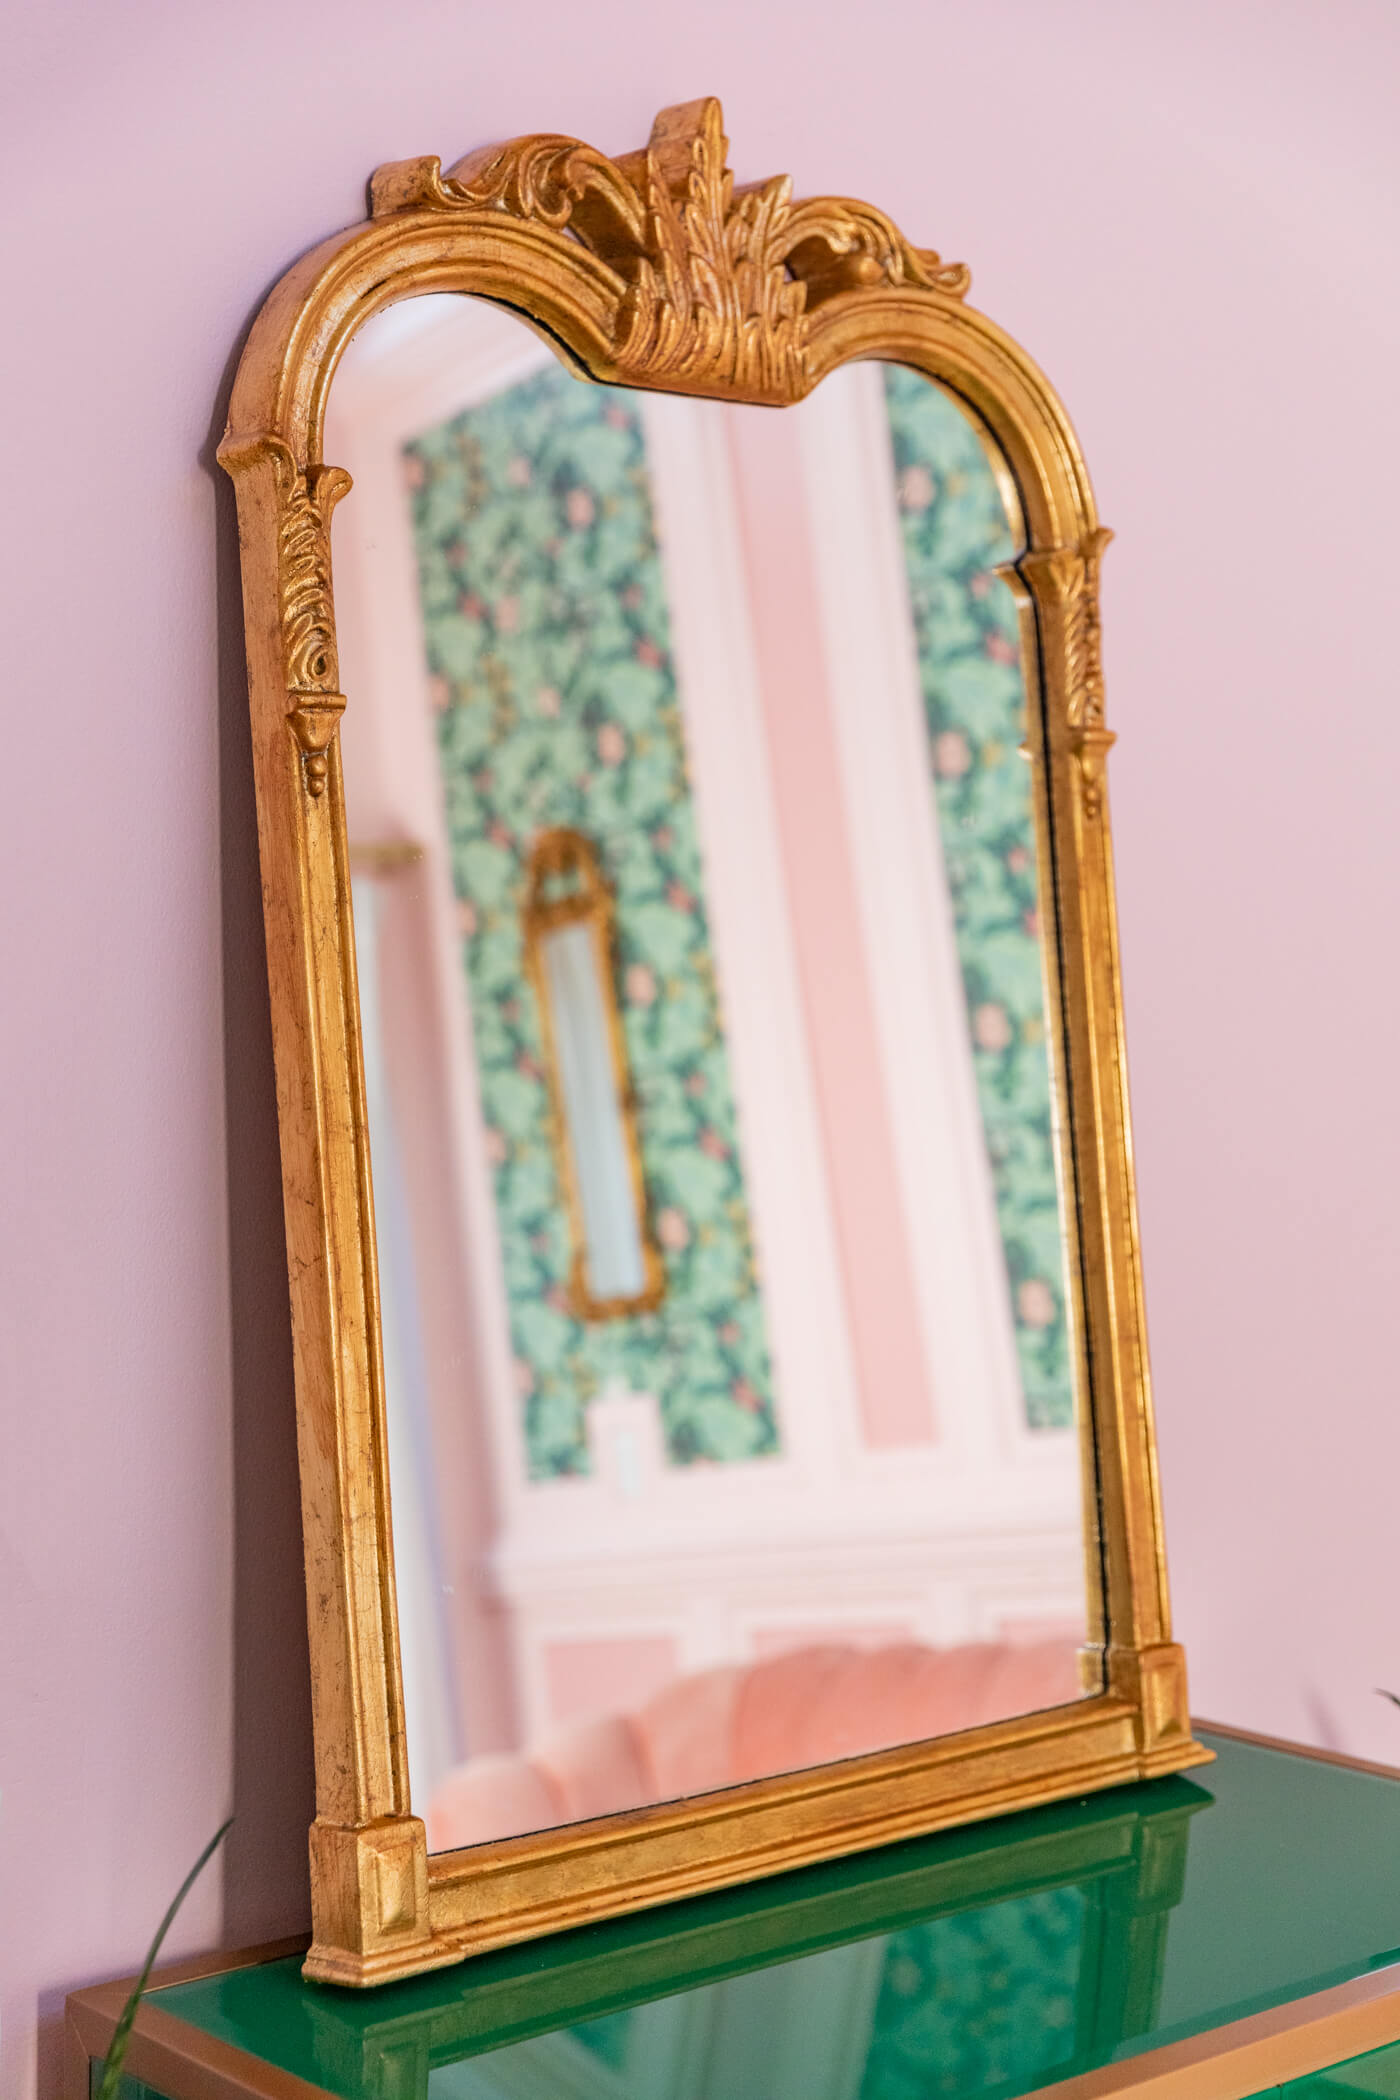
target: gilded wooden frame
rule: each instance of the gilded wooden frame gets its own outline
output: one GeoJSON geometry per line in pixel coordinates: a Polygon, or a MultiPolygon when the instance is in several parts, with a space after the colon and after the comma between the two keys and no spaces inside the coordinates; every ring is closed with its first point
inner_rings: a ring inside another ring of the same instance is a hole
{"type": "Polygon", "coordinates": [[[1056,396],[1023,351],[965,301],[968,271],[911,246],[879,210],[843,199],[792,201],[786,178],[734,188],[717,102],[663,111],[645,149],[614,162],[573,139],[539,135],[470,154],[445,176],[436,157],[388,165],[373,177],[369,221],[332,236],[287,271],[254,323],[235,380],[221,460],[236,482],[291,1290],[313,1688],[317,1812],[310,1836],[314,1931],[308,1975],[363,1986],[458,1960],[474,1951],[961,1821],[1204,1762],[1189,1725],[1183,1656],[1171,1636],[1143,1315],[1104,762],[1108,744],[1099,653],[1098,574],[1106,539],[1075,438],[1056,396]],[[349,477],[322,458],[323,411],[341,352],[366,319],[401,297],[443,291],[477,294],[520,312],[576,369],[597,380],[780,406],[798,401],[842,362],[878,358],[917,368],[956,396],[983,428],[1018,496],[1026,544],[1010,570],[1023,622],[1045,911],[1060,966],[1047,971],[1082,1402],[1089,1611],[1084,1697],[1074,1704],[713,1794],[432,1857],[409,1800],[393,1568],[374,1232],[338,727],[341,713],[328,524],[349,477]]]}
{"type": "Polygon", "coordinates": [[[582,1321],[604,1321],[655,1310],[666,1293],[664,1264],[651,1227],[631,1076],[615,981],[615,916],[612,896],[591,842],[578,831],[557,827],[541,834],[530,852],[522,913],[526,962],[538,1007],[547,1073],[556,1164],[568,1216],[571,1250],[568,1292],[571,1311],[582,1321]],[[607,1012],[610,1054],[642,1262],[643,1288],[632,1296],[595,1297],[590,1286],[584,1211],[558,1053],[554,1012],[543,954],[543,937],[555,927],[585,922],[591,930],[595,964],[607,1012]],[[568,874],[578,877],[579,888],[571,896],[549,897],[550,880],[568,874]]]}

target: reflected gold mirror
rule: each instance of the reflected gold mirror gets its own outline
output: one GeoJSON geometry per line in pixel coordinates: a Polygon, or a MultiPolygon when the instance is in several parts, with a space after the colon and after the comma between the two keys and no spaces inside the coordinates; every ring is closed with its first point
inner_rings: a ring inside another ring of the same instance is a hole
{"type": "Polygon", "coordinates": [[[934,1828],[1199,1763],[1169,1621],[1138,1266],[1107,819],[1097,593],[1103,533],[1069,423],[1039,372],[967,299],[967,271],[909,245],[871,206],[732,184],[717,103],[664,111],[646,150],[618,161],[552,136],[378,172],[369,222],[318,247],[272,293],[243,354],[222,455],[238,493],[296,1358],[317,1770],[310,1976],[367,1985],[580,1922],[934,1828]]]}
{"type": "Polygon", "coordinates": [[[615,993],[614,906],[594,848],[582,833],[557,828],[539,833],[529,850],[523,918],[526,961],[548,1076],[554,1130],[555,1210],[561,1197],[571,1228],[566,1311],[581,1322],[637,1317],[655,1310],[666,1292],[665,1272],[649,1224],[626,1039],[615,993]]]}

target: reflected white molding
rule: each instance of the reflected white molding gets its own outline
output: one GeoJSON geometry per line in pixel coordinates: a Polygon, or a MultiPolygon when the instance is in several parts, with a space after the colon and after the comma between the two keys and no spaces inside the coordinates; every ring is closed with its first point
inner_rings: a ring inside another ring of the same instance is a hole
{"type": "Polygon", "coordinates": [[[881,367],[860,363],[832,373],[792,418],[801,453],[832,704],[865,945],[892,1121],[900,1134],[898,1161],[927,1354],[945,1433],[963,1449],[1078,1468],[1074,1431],[1032,1431],[1026,1425],[1009,1290],[975,1079],[963,983],[931,781],[930,756],[881,367]]]}
{"type": "Polygon", "coordinates": [[[739,519],[722,406],[682,396],[641,395],[642,412],[705,879],[706,897],[774,1375],[779,1432],[785,1456],[820,1479],[844,1473],[861,1449],[859,1399],[824,1143],[793,940],[792,909],[781,853],[739,519]]]}
{"type": "Polygon", "coordinates": [[[434,1494],[434,1443],[427,1363],[419,1314],[416,1275],[418,1260],[384,1055],[379,988],[379,932],[384,903],[376,876],[364,873],[354,880],[354,909],[367,1116],[373,1150],[386,1388],[395,1396],[387,1421],[390,1470],[397,1510],[396,1567],[408,1761],[413,1792],[429,1799],[435,1775],[450,1769],[464,1754],[456,1648],[451,1632],[450,1591],[444,1580],[440,1514],[434,1494]]]}
{"type": "Polygon", "coordinates": [[[514,1638],[482,1582],[482,1562],[525,1473],[526,1453],[513,1382],[513,1357],[470,1015],[462,993],[460,951],[420,608],[418,568],[400,450],[405,442],[479,399],[556,363],[550,351],[511,318],[487,306],[435,294],[394,308],[346,352],[329,405],[326,434],[352,475],[356,497],[333,526],[340,660],[356,702],[341,728],[340,745],[352,826],[360,837],[416,840],[424,849],[415,869],[398,877],[386,898],[384,934],[418,1022],[406,1040],[403,1012],[392,1005],[384,1018],[386,1065],[411,1066],[424,1115],[435,1117],[444,1136],[429,1200],[442,1231],[418,1236],[430,1400],[442,1451],[438,1489],[448,1577],[457,1608],[458,1735],[471,1751],[512,1748],[522,1725],[510,1656],[514,1638]]]}

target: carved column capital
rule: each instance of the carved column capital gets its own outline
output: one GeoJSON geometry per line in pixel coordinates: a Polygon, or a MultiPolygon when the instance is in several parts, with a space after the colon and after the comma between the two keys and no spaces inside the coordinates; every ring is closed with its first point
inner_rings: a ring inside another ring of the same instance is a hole
{"type": "Polygon", "coordinates": [[[1105,724],[1099,600],[1099,572],[1102,555],[1112,536],[1106,528],[1097,527],[1078,546],[1032,550],[1016,564],[1042,615],[1048,649],[1057,652],[1063,673],[1049,689],[1063,693],[1064,719],[1080,779],[1083,814],[1094,821],[1102,814],[1106,754],[1116,738],[1105,724]]]}
{"type": "Polygon", "coordinates": [[[329,747],[336,734],[347,701],[341,693],[288,694],[297,703],[287,716],[289,724],[303,755],[307,791],[316,799],[324,793],[328,769],[329,747]]]}

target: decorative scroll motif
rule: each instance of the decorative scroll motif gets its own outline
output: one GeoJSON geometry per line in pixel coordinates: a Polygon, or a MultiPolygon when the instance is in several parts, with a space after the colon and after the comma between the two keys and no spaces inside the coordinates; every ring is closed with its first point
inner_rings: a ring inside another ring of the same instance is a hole
{"type": "Polygon", "coordinates": [[[799,398],[807,386],[806,356],[810,314],[833,297],[879,286],[912,286],[959,298],[969,289],[969,271],[909,245],[882,212],[848,200],[816,199],[794,204],[787,176],[736,189],[729,169],[720,104],[711,97],[661,112],[647,149],[614,162],[570,137],[531,137],[469,155],[444,177],[436,157],[394,164],[378,172],[370,189],[375,217],[403,210],[496,210],[568,235],[610,271],[620,286],[613,339],[617,373],[636,383],[779,402],[799,398]]]}
{"type": "Polygon", "coordinates": [[[1065,672],[1066,714],[1070,745],[1080,772],[1084,815],[1097,821],[1102,810],[1106,754],[1116,737],[1106,726],[1099,601],[1099,573],[1102,555],[1113,534],[1105,528],[1096,528],[1077,549],[1063,548],[1024,556],[1019,566],[1024,576],[1057,611],[1062,625],[1065,672]]]}
{"type": "Polygon", "coordinates": [[[350,476],[341,469],[317,464],[299,472],[288,448],[273,444],[279,494],[278,565],[279,604],[289,700],[294,703],[287,718],[302,752],[306,788],[314,799],[325,793],[330,747],[346,704],[338,689],[338,666],[331,585],[329,518],[335,503],[350,489],[350,476]]]}
{"type": "Polygon", "coordinates": [[[305,698],[289,715],[288,720],[303,754],[304,774],[308,791],[314,799],[324,794],[329,762],[329,750],[346,703],[343,695],[335,693],[314,698],[305,698]]]}
{"type": "Polygon", "coordinates": [[[1099,574],[1101,557],[1112,535],[1107,529],[1097,528],[1081,548],[1081,581],[1076,601],[1077,615],[1075,622],[1076,655],[1071,661],[1067,713],[1072,746],[1078,761],[1083,787],[1083,804],[1086,817],[1096,821],[1101,813],[1107,752],[1116,738],[1105,725],[1105,706],[1101,651],[1101,621],[1099,605],[1099,574]]]}

